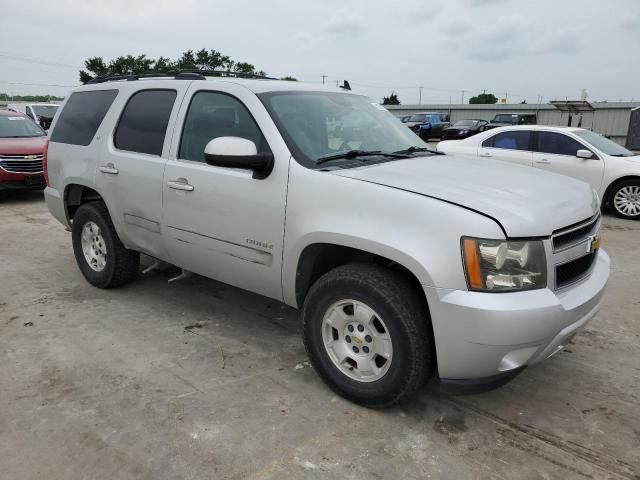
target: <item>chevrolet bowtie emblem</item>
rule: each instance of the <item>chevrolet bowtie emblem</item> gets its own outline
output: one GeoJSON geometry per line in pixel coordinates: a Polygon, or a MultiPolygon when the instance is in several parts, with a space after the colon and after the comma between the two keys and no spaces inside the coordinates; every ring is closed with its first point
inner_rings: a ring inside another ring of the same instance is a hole
{"type": "Polygon", "coordinates": [[[37,156],[35,155],[28,155],[24,157],[24,159],[31,160],[37,158],[37,156]]]}

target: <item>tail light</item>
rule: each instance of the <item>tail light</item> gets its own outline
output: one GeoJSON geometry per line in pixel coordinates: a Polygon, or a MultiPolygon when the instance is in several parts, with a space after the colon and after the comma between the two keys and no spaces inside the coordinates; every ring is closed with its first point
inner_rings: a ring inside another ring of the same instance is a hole
{"type": "Polygon", "coordinates": [[[48,150],[49,142],[47,139],[47,141],[44,148],[43,155],[43,173],[45,182],[47,186],[49,186],[48,165],[48,150]]]}

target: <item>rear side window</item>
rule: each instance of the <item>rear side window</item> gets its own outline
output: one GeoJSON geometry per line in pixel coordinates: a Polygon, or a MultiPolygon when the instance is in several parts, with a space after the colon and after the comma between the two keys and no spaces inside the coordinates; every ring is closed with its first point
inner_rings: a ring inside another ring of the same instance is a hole
{"type": "Polygon", "coordinates": [[[93,90],[95,91],[75,92],[71,94],[60,115],[51,136],[51,141],[61,143],[83,146],[89,145],[102,122],[107,112],[118,94],[118,90],[93,90]]]}
{"type": "Polygon", "coordinates": [[[563,155],[572,156],[576,156],[578,150],[586,148],[577,141],[566,135],[554,132],[539,131],[537,136],[538,138],[538,146],[537,151],[543,153],[563,155]]]}
{"type": "Polygon", "coordinates": [[[176,90],[144,90],[136,93],[130,98],[122,113],[114,135],[114,143],[117,149],[153,155],[161,155],[168,123],[177,94],[176,90]]]}
{"type": "Polygon", "coordinates": [[[529,150],[529,146],[531,133],[530,131],[511,131],[507,132],[502,132],[484,141],[482,145],[484,147],[515,150],[522,150],[526,151],[529,150]]]}

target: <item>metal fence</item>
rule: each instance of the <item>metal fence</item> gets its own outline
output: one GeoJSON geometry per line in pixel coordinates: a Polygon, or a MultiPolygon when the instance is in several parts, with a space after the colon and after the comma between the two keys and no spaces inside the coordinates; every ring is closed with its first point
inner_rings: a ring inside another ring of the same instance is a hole
{"type": "MultiPolygon", "coordinates": [[[[490,105],[452,104],[423,104],[421,105],[390,105],[386,106],[395,116],[400,117],[419,112],[445,112],[449,114],[451,122],[464,119],[475,119],[492,120],[497,113],[536,113],[538,124],[544,125],[567,126],[569,122],[569,114],[558,110],[550,104],[500,104],[490,105]]],[[[629,129],[632,109],[639,107],[640,102],[601,102],[592,104],[595,110],[582,114],[582,119],[579,115],[573,114],[571,120],[571,126],[576,126],[580,123],[583,128],[591,129],[596,132],[604,135],[620,144],[625,145],[629,129]]]]}

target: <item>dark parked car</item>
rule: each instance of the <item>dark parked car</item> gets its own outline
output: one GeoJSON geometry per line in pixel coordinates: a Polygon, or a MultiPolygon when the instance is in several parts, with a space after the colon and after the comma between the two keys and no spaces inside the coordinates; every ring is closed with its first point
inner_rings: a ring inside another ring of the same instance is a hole
{"type": "Polygon", "coordinates": [[[537,118],[536,114],[528,113],[505,113],[495,115],[494,119],[486,125],[484,127],[482,131],[503,126],[524,125],[533,125],[537,124],[537,118]]]}
{"type": "Polygon", "coordinates": [[[32,189],[40,190],[45,188],[45,179],[43,169],[43,164],[47,146],[47,137],[45,132],[29,118],[18,112],[0,110],[0,191],[12,189],[32,189]]]}
{"type": "Polygon", "coordinates": [[[468,119],[464,120],[459,120],[452,125],[442,130],[441,140],[452,140],[468,138],[484,130],[484,127],[489,123],[485,120],[473,119],[468,119]]]}

